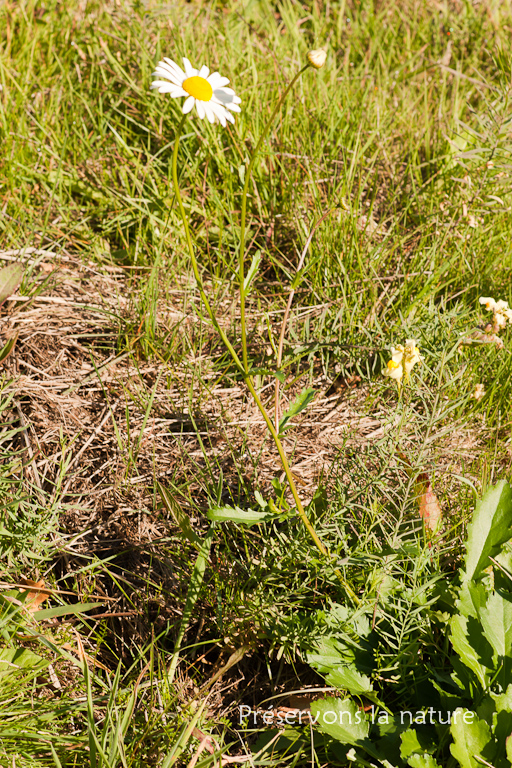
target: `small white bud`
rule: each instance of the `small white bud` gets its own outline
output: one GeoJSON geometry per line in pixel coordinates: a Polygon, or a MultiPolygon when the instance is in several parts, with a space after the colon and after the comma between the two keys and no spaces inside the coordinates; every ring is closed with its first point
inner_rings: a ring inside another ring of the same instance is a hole
{"type": "Polygon", "coordinates": [[[307,58],[310,65],[318,70],[324,66],[327,56],[326,50],[321,49],[320,49],[310,51],[307,55],[307,58]]]}

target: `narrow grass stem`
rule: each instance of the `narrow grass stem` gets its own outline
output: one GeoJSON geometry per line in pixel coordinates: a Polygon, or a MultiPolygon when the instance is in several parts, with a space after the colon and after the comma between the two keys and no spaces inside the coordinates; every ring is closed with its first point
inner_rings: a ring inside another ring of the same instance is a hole
{"type": "Polygon", "coordinates": [[[247,200],[248,190],[252,174],[253,167],[262,144],[280,108],[289,92],[303,73],[310,65],[306,64],[294,77],[287,86],[267,121],[252,153],[245,174],[241,205],[240,236],[239,267],[240,303],[242,355],[244,370],[248,374],[248,362],[244,284],[245,276],[245,238],[247,207],[247,200]]]}

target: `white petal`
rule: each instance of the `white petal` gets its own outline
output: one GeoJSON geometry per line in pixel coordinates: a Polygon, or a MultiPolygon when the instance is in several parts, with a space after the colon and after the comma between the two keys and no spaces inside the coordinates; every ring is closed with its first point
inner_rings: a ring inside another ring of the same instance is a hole
{"type": "Polygon", "coordinates": [[[189,96],[183,104],[182,108],[183,114],[187,114],[192,110],[194,105],[195,99],[193,96],[189,96]]]}
{"type": "Polygon", "coordinates": [[[211,124],[215,123],[216,114],[213,108],[212,107],[210,102],[205,102],[203,106],[208,120],[211,124]]]}
{"type": "Polygon", "coordinates": [[[208,81],[213,89],[227,85],[230,82],[228,78],[222,77],[218,72],[214,72],[209,76],[208,81]]]}
{"type": "Polygon", "coordinates": [[[226,110],[225,113],[225,118],[234,124],[235,121],[233,116],[230,112],[226,110]]]}
{"type": "Polygon", "coordinates": [[[205,110],[204,102],[200,101],[201,100],[196,100],[196,107],[197,113],[200,119],[204,119],[206,113],[205,110]]]}
{"type": "Polygon", "coordinates": [[[156,69],[153,75],[157,75],[168,79],[174,82],[179,85],[183,82],[184,77],[179,76],[169,67],[165,64],[161,63],[156,69]]]}
{"type": "Polygon", "coordinates": [[[172,83],[168,82],[160,81],[153,81],[150,86],[151,89],[158,88],[160,93],[167,93],[171,92],[176,89],[176,85],[172,83]]]}
{"type": "Polygon", "coordinates": [[[234,98],[237,98],[232,90],[223,88],[218,88],[214,90],[212,98],[215,98],[216,101],[221,104],[227,106],[232,103],[236,103],[234,98]]]}
{"type": "Polygon", "coordinates": [[[210,100],[209,106],[216,116],[223,127],[226,127],[226,111],[223,106],[216,103],[210,100]]]}
{"type": "Polygon", "coordinates": [[[170,68],[174,70],[176,75],[180,77],[185,78],[185,74],[179,65],[175,62],[166,57],[165,56],[163,62],[167,64],[170,68]]]}
{"type": "Polygon", "coordinates": [[[227,104],[226,103],[225,108],[233,112],[239,113],[241,112],[241,108],[236,104],[232,103],[231,104],[227,104]]]}
{"type": "Polygon", "coordinates": [[[203,77],[201,78],[207,79],[210,71],[208,67],[204,65],[199,69],[198,76],[203,77]]]}
{"type": "Polygon", "coordinates": [[[170,93],[172,98],[183,97],[183,96],[188,97],[189,94],[182,88],[180,87],[176,87],[174,91],[170,93]]]}
{"type": "Polygon", "coordinates": [[[189,60],[185,57],[183,57],[183,61],[185,68],[185,70],[187,77],[197,76],[197,70],[193,68],[189,60]]]}

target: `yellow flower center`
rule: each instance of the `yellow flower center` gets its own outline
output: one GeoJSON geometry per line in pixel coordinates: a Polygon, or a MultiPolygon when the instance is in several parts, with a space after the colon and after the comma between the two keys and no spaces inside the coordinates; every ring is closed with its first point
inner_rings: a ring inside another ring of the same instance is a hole
{"type": "Polygon", "coordinates": [[[194,76],[186,79],[182,84],[182,86],[185,91],[196,99],[203,101],[210,101],[213,94],[213,90],[209,82],[204,77],[194,76]]]}
{"type": "Polygon", "coordinates": [[[387,364],[388,369],[389,369],[393,370],[398,368],[401,365],[393,360],[390,360],[387,364]]]}

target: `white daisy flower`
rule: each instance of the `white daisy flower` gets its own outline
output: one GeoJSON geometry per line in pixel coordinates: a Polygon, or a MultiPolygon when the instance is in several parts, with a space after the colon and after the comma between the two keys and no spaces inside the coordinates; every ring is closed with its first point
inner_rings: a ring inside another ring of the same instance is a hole
{"type": "Polygon", "coordinates": [[[209,67],[203,66],[198,70],[193,68],[189,60],[183,56],[184,71],[173,61],[167,58],[159,62],[153,75],[165,78],[165,80],[156,80],[151,83],[151,89],[157,88],[160,93],[170,93],[173,99],[182,96],[186,98],[182,108],[184,114],[190,113],[195,104],[198,116],[202,119],[207,118],[211,124],[217,119],[224,128],[227,120],[234,124],[234,118],[231,112],[241,112],[239,105],[241,100],[235,93],[233,89],[226,87],[230,81],[216,72],[210,74],[209,67]]]}

